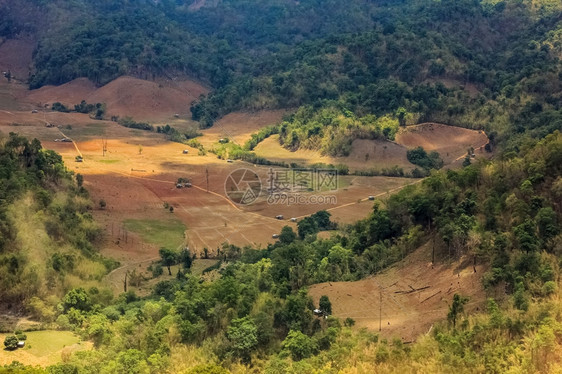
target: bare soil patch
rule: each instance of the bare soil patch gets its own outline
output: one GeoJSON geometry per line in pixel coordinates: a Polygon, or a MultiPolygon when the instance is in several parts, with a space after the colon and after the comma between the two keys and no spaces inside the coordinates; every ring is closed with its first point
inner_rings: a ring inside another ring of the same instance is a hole
{"type": "Polygon", "coordinates": [[[349,156],[333,159],[333,162],[338,163],[346,164],[353,170],[375,169],[380,170],[394,166],[402,167],[405,171],[412,169],[415,166],[409,162],[406,156],[407,148],[401,145],[392,142],[381,140],[355,139],[352,144],[352,150],[349,156]]]}
{"type": "MultiPolygon", "coordinates": [[[[0,72],[7,71],[11,71],[13,79],[22,80],[27,80],[32,61],[32,54],[35,47],[35,42],[29,39],[8,39],[1,43],[0,44],[0,72]]],[[[1,79],[4,79],[2,75],[1,79]]]]}
{"type": "Polygon", "coordinates": [[[201,95],[208,92],[207,88],[193,81],[186,80],[180,81],[163,80],[154,82],[126,76],[119,78],[98,89],[92,82],[85,78],[80,78],[60,86],[46,86],[39,89],[30,91],[27,97],[28,101],[41,105],[58,101],[71,107],[85,99],[88,103],[105,103],[107,107],[107,116],[131,116],[137,120],[148,121],[155,121],[173,118],[175,114],[188,116],[190,104],[201,95]]]}
{"type": "Polygon", "coordinates": [[[449,164],[463,157],[466,153],[468,148],[474,147],[477,155],[484,152],[484,147],[488,140],[486,134],[482,131],[468,129],[440,124],[434,123],[419,124],[421,125],[410,126],[398,133],[396,137],[396,142],[410,149],[421,146],[427,151],[438,151],[445,163],[449,164]]]}
{"type": "Polygon", "coordinates": [[[261,128],[281,122],[283,115],[288,112],[285,110],[265,110],[252,113],[248,112],[237,112],[231,113],[222,118],[218,121],[210,128],[202,131],[204,135],[199,140],[204,146],[209,148],[216,144],[220,138],[228,138],[238,144],[243,146],[246,141],[250,139],[251,135],[259,131],[261,128]]]}
{"type": "Polygon", "coordinates": [[[138,120],[145,120],[152,121],[170,117],[175,114],[188,115],[191,102],[198,99],[200,95],[209,92],[206,88],[194,82],[187,82],[177,83],[173,82],[161,83],[152,82],[130,77],[120,77],[99,89],[89,97],[89,102],[102,102],[107,104],[108,115],[130,116],[138,120]]]}
{"type": "Polygon", "coordinates": [[[79,78],[59,86],[47,85],[35,90],[30,91],[27,96],[27,100],[42,106],[45,104],[51,104],[55,102],[59,102],[71,108],[76,104],[78,104],[83,100],[88,101],[89,97],[94,94],[97,88],[95,84],[86,78],[79,78]]]}
{"type": "Polygon", "coordinates": [[[381,333],[385,338],[397,337],[406,342],[413,341],[421,334],[427,333],[435,322],[446,320],[449,306],[455,293],[471,298],[465,308],[468,313],[481,309],[485,305],[486,295],[481,284],[481,277],[485,270],[482,266],[476,266],[476,272],[474,272],[471,262],[465,258],[449,263],[441,263],[431,264],[431,243],[427,243],[398,263],[375,276],[355,282],[329,282],[311,286],[309,292],[317,305],[320,296],[326,295],[330,298],[334,315],[340,318],[354,318],[357,328],[365,327],[373,331],[378,331],[380,321],[382,329],[381,333]],[[381,312],[381,294],[382,296],[382,315],[381,312]]]}

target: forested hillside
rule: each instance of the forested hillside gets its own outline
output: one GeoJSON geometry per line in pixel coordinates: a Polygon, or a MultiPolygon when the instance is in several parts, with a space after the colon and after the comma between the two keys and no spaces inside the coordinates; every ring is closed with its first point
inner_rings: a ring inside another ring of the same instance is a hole
{"type": "Polygon", "coordinates": [[[331,156],[346,156],[354,139],[393,140],[399,128],[426,120],[485,130],[492,159],[467,157],[461,169],[433,170],[444,164],[437,154],[417,148],[407,152],[428,178],[375,201],[368,217],[353,224],[337,225],[326,210],[299,219],[295,230],[285,225],[273,245],[240,248],[226,242],[216,255],[216,264],[195,275],[192,252],[160,248],[161,259],[150,266],[155,278],[174,265],[176,274],[156,284],[143,298],[129,290],[115,298],[98,283],[115,263],[96,254],[101,234],[89,211],[93,208],[81,176],[67,172],[58,154],[42,149],[40,142],[11,134],[0,141],[0,312],[22,309],[51,327],[71,331],[93,342],[95,348],[65,356],[63,362],[44,369],[14,364],[0,368],[0,372],[75,373],[191,373],[480,372],[558,372],[562,364],[562,309],[560,283],[562,233],[562,3],[558,0],[299,0],[136,0],[5,0],[0,3],[0,39],[28,37],[37,43],[28,84],[33,88],[87,77],[100,86],[124,74],[147,78],[188,76],[210,85],[212,92],[191,105],[192,117],[205,129],[230,111],[285,107],[292,110],[280,123],[260,129],[243,147],[231,142],[220,144],[244,154],[273,133],[288,150],[313,149],[331,156]],[[469,301],[461,294],[442,295],[448,311],[430,331],[409,344],[398,338],[390,341],[375,332],[357,329],[352,318],[340,320],[332,316],[332,302],[325,296],[315,305],[306,288],[320,282],[356,281],[383,272],[421,247],[432,248],[432,263],[483,265],[482,286],[490,298],[478,314],[466,315],[464,307],[469,301]],[[323,240],[320,231],[332,231],[335,235],[323,240]]]}
{"type": "MultiPolygon", "coordinates": [[[[59,298],[72,288],[80,285],[98,286],[101,279],[114,264],[111,260],[102,260],[97,253],[96,246],[102,239],[102,233],[89,212],[92,208],[87,191],[82,187],[83,178],[79,175],[74,176],[65,169],[61,156],[52,151],[44,150],[37,138],[31,141],[12,132],[7,138],[0,138],[0,274],[0,301],[0,312],[17,313],[25,308],[46,322],[52,322],[55,317],[55,308],[59,298]]],[[[100,297],[111,298],[111,294],[101,292],[100,297]]],[[[3,331],[10,326],[3,326],[0,318],[0,327],[3,331]]]]}

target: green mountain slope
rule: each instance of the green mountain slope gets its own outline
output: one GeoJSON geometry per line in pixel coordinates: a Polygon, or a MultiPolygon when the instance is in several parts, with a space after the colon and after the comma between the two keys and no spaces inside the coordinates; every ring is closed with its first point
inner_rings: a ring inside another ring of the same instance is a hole
{"type": "MultiPolygon", "coordinates": [[[[25,308],[39,318],[49,321],[54,319],[56,302],[71,288],[81,286],[100,287],[101,279],[113,265],[113,261],[102,259],[97,253],[95,246],[102,239],[102,233],[89,212],[92,208],[87,192],[81,185],[81,176],[77,175],[75,183],[73,175],[66,170],[60,156],[54,152],[43,150],[38,140],[30,141],[11,132],[10,137],[0,139],[0,274],[0,295],[1,303],[0,312],[18,312],[25,308]]],[[[111,298],[111,293],[104,296],[111,298]]]]}

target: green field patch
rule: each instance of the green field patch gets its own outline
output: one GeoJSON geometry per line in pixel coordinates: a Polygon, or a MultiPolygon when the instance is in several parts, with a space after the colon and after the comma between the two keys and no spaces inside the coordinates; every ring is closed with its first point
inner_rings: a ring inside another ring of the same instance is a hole
{"type": "Polygon", "coordinates": [[[160,220],[156,220],[146,219],[142,220],[134,219],[128,219],[123,222],[126,229],[140,235],[145,242],[163,247],[174,249],[183,243],[184,239],[184,233],[186,229],[185,225],[181,221],[176,219],[160,220]]]}
{"type": "Polygon", "coordinates": [[[73,126],[69,133],[76,138],[83,138],[101,136],[105,134],[106,126],[108,126],[103,123],[91,123],[84,126],[73,126]]]}
{"type": "Polygon", "coordinates": [[[213,259],[197,259],[193,261],[193,263],[191,269],[192,274],[198,276],[202,275],[203,271],[204,270],[211,266],[215,265],[218,261],[219,260],[213,259]]]}
{"type": "Polygon", "coordinates": [[[109,164],[114,164],[119,162],[122,160],[106,159],[100,159],[99,161],[100,163],[109,164]]]}
{"type": "MultiPolygon", "coordinates": [[[[0,350],[0,355],[12,355],[15,361],[21,355],[21,351],[24,351],[37,357],[45,357],[56,353],[66,347],[80,343],[80,338],[71,332],[67,331],[46,330],[44,331],[40,331],[24,332],[27,336],[25,347],[12,351],[0,350]]],[[[5,338],[8,334],[0,334],[0,340],[3,342],[5,338]]]]}

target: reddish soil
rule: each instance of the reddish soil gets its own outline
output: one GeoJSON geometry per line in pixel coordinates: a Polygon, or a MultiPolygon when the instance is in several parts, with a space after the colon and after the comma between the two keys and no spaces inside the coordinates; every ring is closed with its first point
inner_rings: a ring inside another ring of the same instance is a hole
{"type": "Polygon", "coordinates": [[[407,171],[413,168],[413,165],[408,161],[406,156],[407,148],[393,142],[378,140],[356,139],[352,145],[352,150],[349,156],[341,158],[334,159],[334,163],[342,163],[348,165],[352,170],[373,169],[381,170],[384,168],[389,168],[393,166],[397,166],[402,168],[407,171]]]}
{"type": "Polygon", "coordinates": [[[60,102],[72,108],[75,104],[79,104],[83,100],[87,101],[90,96],[95,93],[97,88],[95,84],[86,78],[79,78],[65,84],[58,86],[44,86],[38,89],[30,91],[27,96],[27,100],[35,103],[42,107],[45,104],[51,104],[55,102],[60,102]]]}
{"type": "Polygon", "coordinates": [[[99,89],[89,97],[89,102],[102,102],[107,104],[108,115],[129,116],[139,120],[147,120],[151,121],[173,116],[175,114],[188,115],[191,102],[198,99],[200,95],[209,92],[206,88],[194,82],[184,82],[176,84],[170,81],[167,85],[160,83],[151,82],[130,77],[121,77],[99,89]]]}
{"type": "Polygon", "coordinates": [[[482,131],[473,130],[457,127],[434,123],[427,123],[414,126],[410,126],[398,133],[396,137],[396,142],[410,149],[421,146],[427,151],[438,151],[445,163],[449,164],[465,156],[468,148],[474,147],[476,154],[482,153],[485,145],[488,141],[486,134],[482,131]]]}
{"type": "Polygon", "coordinates": [[[0,44],[0,72],[7,71],[11,71],[13,78],[19,80],[27,80],[32,60],[32,54],[36,44],[32,40],[22,39],[9,39],[0,44]]]}
{"type": "Polygon", "coordinates": [[[188,116],[190,104],[202,94],[206,94],[208,89],[193,81],[184,80],[180,81],[163,80],[159,82],[153,82],[130,77],[121,77],[100,88],[96,88],[95,84],[84,78],[80,78],[60,86],[46,86],[30,92],[27,97],[28,101],[41,105],[58,101],[71,107],[85,99],[88,103],[105,103],[107,107],[107,116],[130,116],[138,120],[149,121],[157,121],[172,118],[176,114],[188,116]]]}
{"type": "Polygon", "coordinates": [[[237,112],[231,113],[222,118],[214,124],[214,126],[203,131],[203,135],[199,140],[205,147],[210,148],[217,143],[220,138],[228,138],[238,144],[243,146],[246,141],[250,139],[251,135],[257,132],[264,127],[281,122],[283,115],[288,112],[285,110],[265,110],[253,113],[247,112],[237,112]]]}
{"type": "Polygon", "coordinates": [[[381,333],[385,338],[397,337],[406,342],[415,340],[419,335],[427,333],[436,322],[446,320],[449,306],[455,293],[471,298],[465,308],[468,313],[483,308],[487,296],[481,285],[481,277],[485,270],[482,266],[476,266],[476,272],[474,272],[471,262],[466,258],[450,263],[437,262],[433,267],[431,263],[431,243],[427,243],[398,263],[375,276],[355,282],[329,282],[311,286],[309,292],[316,304],[322,295],[327,295],[332,303],[333,314],[340,318],[353,318],[356,322],[356,327],[378,331],[380,321],[382,329],[381,333]]]}

